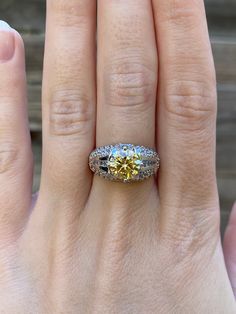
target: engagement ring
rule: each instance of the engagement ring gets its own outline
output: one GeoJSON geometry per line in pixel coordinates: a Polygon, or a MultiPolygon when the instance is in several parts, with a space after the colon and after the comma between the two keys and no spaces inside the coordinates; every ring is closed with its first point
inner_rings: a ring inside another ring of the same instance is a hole
{"type": "Polygon", "coordinates": [[[89,164],[90,168],[95,174],[103,177],[106,179],[113,181],[117,181],[127,183],[132,182],[141,181],[150,177],[156,173],[159,168],[160,163],[160,159],[157,153],[153,150],[149,148],[142,146],[137,146],[130,144],[117,144],[115,145],[111,145],[100,147],[96,149],[90,154],[89,159],[89,164]]]}

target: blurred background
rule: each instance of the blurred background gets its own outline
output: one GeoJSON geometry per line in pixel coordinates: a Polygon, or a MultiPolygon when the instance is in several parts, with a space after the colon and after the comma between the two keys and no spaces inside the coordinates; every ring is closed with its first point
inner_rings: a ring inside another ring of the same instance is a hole
{"type": "MultiPolygon", "coordinates": [[[[236,0],[205,0],[210,34],[217,72],[218,86],[218,100],[219,107],[217,131],[217,174],[221,205],[222,225],[221,227],[223,232],[233,203],[236,198],[236,0]]],[[[41,153],[41,106],[40,102],[41,96],[41,83],[44,41],[45,19],[45,0],[0,0],[0,19],[7,21],[12,27],[17,29],[22,35],[24,39],[26,48],[27,73],[28,77],[29,107],[30,124],[35,156],[35,166],[34,191],[36,191],[39,185],[40,175],[41,153]]]]}

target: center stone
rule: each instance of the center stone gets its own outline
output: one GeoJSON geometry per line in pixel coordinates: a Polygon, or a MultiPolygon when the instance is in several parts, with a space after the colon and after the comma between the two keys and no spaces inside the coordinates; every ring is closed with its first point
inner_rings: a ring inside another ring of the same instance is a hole
{"type": "Polygon", "coordinates": [[[111,153],[108,160],[108,167],[109,173],[113,175],[115,178],[120,179],[126,181],[132,179],[134,179],[138,175],[142,165],[142,162],[140,153],[136,151],[135,147],[130,148],[126,146],[124,146],[120,148],[114,148],[111,153]]]}

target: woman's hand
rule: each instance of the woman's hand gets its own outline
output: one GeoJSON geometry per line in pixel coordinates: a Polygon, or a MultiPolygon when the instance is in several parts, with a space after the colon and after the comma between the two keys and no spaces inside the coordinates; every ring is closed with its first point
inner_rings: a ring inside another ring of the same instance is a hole
{"type": "Polygon", "coordinates": [[[95,0],[47,0],[47,24],[43,88],[43,159],[41,184],[38,198],[31,198],[32,176],[32,155],[27,119],[23,44],[18,34],[1,23],[0,42],[0,190],[0,286],[1,292],[0,313],[15,314],[104,313],[235,313],[236,309],[233,293],[226,271],[219,234],[219,206],[215,170],[216,87],[214,66],[208,35],[203,0],[130,0],[99,0],[97,10],[95,0]],[[94,147],[119,142],[139,144],[159,149],[161,164],[158,178],[132,184],[113,183],[93,176],[88,167],[88,156],[94,147]],[[97,54],[96,49],[96,15],[97,19],[97,54]]]}

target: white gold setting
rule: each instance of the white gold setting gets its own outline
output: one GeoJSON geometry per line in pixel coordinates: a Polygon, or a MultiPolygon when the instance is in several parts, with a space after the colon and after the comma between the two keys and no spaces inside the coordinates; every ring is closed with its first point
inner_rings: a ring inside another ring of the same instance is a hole
{"type": "Polygon", "coordinates": [[[160,159],[157,153],[153,150],[149,148],[142,146],[136,146],[132,144],[123,144],[119,143],[121,144],[109,145],[97,148],[90,154],[89,159],[89,164],[90,168],[95,174],[103,177],[111,181],[117,181],[127,183],[141,181],[155,175],[159,168],[160,163],[160,159]]]}

